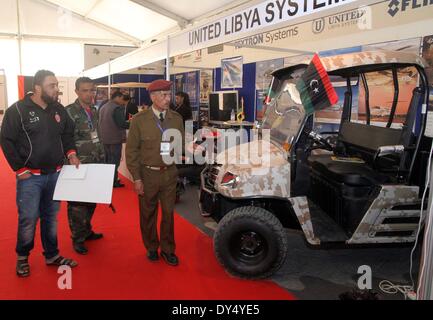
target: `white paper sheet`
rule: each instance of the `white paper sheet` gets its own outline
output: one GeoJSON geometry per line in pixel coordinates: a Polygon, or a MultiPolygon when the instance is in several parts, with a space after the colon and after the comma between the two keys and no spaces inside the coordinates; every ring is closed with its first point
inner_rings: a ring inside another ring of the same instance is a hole
{"type": "Polygon", "coordinates": [[[62,178],[65,179],[81,179],[79,180],[85,179],[87,172],[88,165],[80,165],[78,169],[74,166],[68,165],[69,166],[64,166],[62,169],[62,178]]]}
{"type": "Polygon", "coordinates": [[[79,171],[73,166],[64,166],[59,176],[56,186],[53,199],[63,201],[70,201],[111,204],[113,185],[115,165],[107,164],[82,164],[79,171]]]}

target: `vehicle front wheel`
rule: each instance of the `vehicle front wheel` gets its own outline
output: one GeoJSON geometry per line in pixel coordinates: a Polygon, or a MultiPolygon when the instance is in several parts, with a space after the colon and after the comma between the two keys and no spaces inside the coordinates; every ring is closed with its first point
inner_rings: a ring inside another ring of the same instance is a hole
{"type": "Polygon", "coordinates": [[[266,278],[270,276],[278,270],[284,262],[287,254],[288,244],[287,235],[280,221],[270,212],[264,209],[255,207],[241,207],[233,210],[226,214],[219,223],[214,235],[214,251],[217,258],[221,265],[231,274],[238,277],[250,279],[257,279],[266,278]]]}

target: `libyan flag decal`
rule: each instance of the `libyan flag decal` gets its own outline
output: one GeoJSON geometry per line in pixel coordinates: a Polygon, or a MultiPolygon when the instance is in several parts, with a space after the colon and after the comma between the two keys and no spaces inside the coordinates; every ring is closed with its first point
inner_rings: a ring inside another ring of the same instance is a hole
{"type": "Polygon", "coordinates": [[[318,55],[315,54],[310,64],[307,68],[304,73],[298,81],[296,86],[300,94],[301,99],[307,114],[310,114],[318,110],[324,109],[337,103],[338,99],[337,93],[332,85],[328,75],[318,55]]]}

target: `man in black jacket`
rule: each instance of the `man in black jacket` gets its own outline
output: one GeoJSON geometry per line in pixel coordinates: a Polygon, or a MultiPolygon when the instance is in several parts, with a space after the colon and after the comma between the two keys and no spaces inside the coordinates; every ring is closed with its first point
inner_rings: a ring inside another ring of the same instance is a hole
{"type": "Polygon", "coordinates": [[[53,72],[42,70],[37,72],[34,78],[33,92],[7,109],[3,121],[1,131],[1,145],[6,158],[9,164],[16,173],[17,181],[18,233],[16,251],[18,256],[16,270],[17,276],[24,277],[30,275],[30,267],[28,261],[28,257],[34,246],[34,239],[36,226],[39,219],[41,220],[40,227],[42,242],[46,264],[56,266],[67,265],[74,268],[78,263],[73,260],[62,257],[59,253],[57,239],[57,216],[61,203],[52,199],[59,172],[66,156],[69,160],[69,163],[78,167],[80,162],[76,155],[76,149],[74,141],[74,125],[63,106],[58,103],[58,82],[53,72]]]}
{"type": "Polygon", "coordinates": [[[130,95],[126,94],[125,94],[123,98],[127,102],[125,115],[125,119],[126,121],[130,121],[134,115],[138,113],[139,112],[137,104],[133,103],[131,98],[130,95]]]}
{"type": "Polygon", "coordinates": [[[184,123],[188,120],[192,120],[192,109],[190,103],[189,95],[186,93],[181,91],[176,93],[175,100],[176,104],[173,109],[173,110],[177,112],[182,116],[184,123]]]}

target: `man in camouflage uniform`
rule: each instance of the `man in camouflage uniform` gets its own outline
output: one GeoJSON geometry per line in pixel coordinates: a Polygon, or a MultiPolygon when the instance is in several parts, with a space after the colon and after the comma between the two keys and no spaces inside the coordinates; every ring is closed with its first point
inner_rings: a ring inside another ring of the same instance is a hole
{"type": "MultiPolygon", "coordinates": [[[[88,78],[83,77],[76,80],[76,92],[78,99],[72,104],[66,107],[67,112],[75,124],[74,138],[77,148],[77,154],[82,164],[93,163],[104,163],[104,152],[103,147],[98,138],[98,114],[97,110],[93,105],[93,103],[96,91],[95,86],[92,80],[88,78]]],[[[95,203],[68,202],[68,217],[70,229],[72,234],[73,246],[76,252],[80,254],[87,254],[88,251],[84,244],[85,240],[98,240],[104,235],[93,232],[91,222],[96,207],[95,203]]]]}

